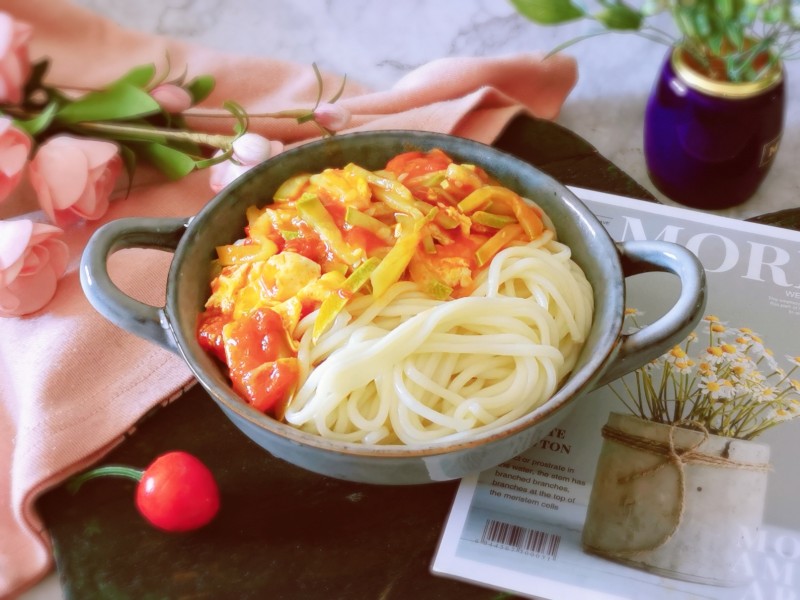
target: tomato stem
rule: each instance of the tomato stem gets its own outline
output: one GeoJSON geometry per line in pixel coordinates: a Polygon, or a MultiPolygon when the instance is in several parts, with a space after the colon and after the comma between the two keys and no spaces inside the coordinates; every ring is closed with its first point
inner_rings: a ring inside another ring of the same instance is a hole
{"type": "Polygon", "coordinates": [[[138,482],[142,479],[143,470],[138,469],[121,465],[106,465],[108,466],[98,467],[71,478],[67,484],[67,488],[72,494],[77,493],[82,484],[91,479],[108,476],[125,478],[134,480],[138,482]]]}

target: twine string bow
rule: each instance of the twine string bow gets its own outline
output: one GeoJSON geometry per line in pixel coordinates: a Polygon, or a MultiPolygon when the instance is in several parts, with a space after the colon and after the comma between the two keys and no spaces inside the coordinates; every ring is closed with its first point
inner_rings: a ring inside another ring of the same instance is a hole
{"type": "Polygon", "coordinates": [[[588,549],[619,557],[626,557],[655,550],[666,544],[677,532],[683,519],[686,502],[686,479],[685,466],[689,464],[703,465],[717,468],[768,471],[771,467],[766,463],[753,463],[734,460],[724,456],[707,453],[699,450],[711,435],[701,422],[685,420],[670,425],[666,443],[656,440],[632,434],[607,424],[602,429],[603,437],[625,446],[666,458],[653,466],[618,478],[617,483],[624,484],[653,475],[669,465],[675,466],[678,478],[678,504],[671,527],[659,539],[645,547],[633,549],[618,550],[590,547],[588,549]],[[682,448],[676,447],[675,433],[678,428],[698,430],[702,434],[693,445],[682,448]]]}

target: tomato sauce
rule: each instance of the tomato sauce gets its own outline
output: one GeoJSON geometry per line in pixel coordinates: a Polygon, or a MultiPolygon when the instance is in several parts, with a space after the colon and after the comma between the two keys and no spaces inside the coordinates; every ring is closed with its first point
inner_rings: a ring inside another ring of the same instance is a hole
{"type": "Polygon", "coordinates": [[[446,169],[452,161],[445,153],[438,149],[434,149],[426,153],[415,151],[408,152],[400,154],[390,160],[386,166],[386,170],[406,177],[411,178],[429,173],[446,169]]]}
{"type": "Polygon", "coordinates": [[[206,311],[200,316],[197,334],[197,338],[201,347],[206,351],[210,353],[223,362],[225,361],[225,354],[222,330],[223,326],[231,319],[220,311],[215,309],[206,311]]]}
{"type": "Polygon", "coordinates": [[[202,316],[198,329],[198,337],[201,345],[227,364],[234,390],[260,411],[276,416],[282,414],[290,391],[296,385],[299,373],[296,359],[280,316],[269,308],[262,308],[234,321],[228,320],[218,311],[211,311],[202,316]],[[222,327],[226,327],[224,339],[222,333],[222,327]]]}

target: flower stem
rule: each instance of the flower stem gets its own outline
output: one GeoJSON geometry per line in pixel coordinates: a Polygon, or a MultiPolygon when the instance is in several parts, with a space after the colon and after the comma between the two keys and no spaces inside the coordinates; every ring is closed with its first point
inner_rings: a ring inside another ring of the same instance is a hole
{"type": "Polygon", "coordinates": [[[108,476],[120,477],[140,481],[142,477],[143,471],[142,470],[120,465],[110,465],[99,467],[85,472],[70,479],[67,485],[67,489],[72,493],[77,493],[82,484],[91,479],[108,476]]]}
{"type": "Polygon", "coordinates": [[[164,140],[180,142],[192,142],[224,150],[229,148],[236,136],[217,134],[210,134],[199,132],[167,129],[147,126],[128,125],[105,122],[84,122],[79,124],[79,128],[92,132],[126,136],[130,139],[136,139],[144,141],[155,141],[164,140]]]}
{"type": "MultiPolygon", "coordinates": [[[[247,113],[248,118],[274,118],[278,119],[283,118],[292,118],[296,119],[313,117],[313,112],[309,109],[292,109],[275,112],[257,113],[247,113]]],[[[185,117],[202,118],[237,118],[228,111],[210,112],[200,110],[188,109],[181,114],[185,117]]]]}

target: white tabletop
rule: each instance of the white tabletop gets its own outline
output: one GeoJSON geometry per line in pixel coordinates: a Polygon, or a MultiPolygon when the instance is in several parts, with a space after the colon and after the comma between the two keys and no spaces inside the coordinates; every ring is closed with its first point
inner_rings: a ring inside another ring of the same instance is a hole
{"type": "MultiPolygon", "coordinates": [[[[564,41],[597,28],[588,21],[557,27],[542,27],[519,17],[508,0],[301,0],[73,0],[129,27],[184,39],[229,52],[265,56],[308,64],[314,62],[323,70],[343,74],[374,89],[386,89],[407,72],[431,60],[447,56],[497,56],[526,51],[548,51],[564,41]]],[[[671,204],[648,180],[642,149],[642,131],[645,103],[667,48],[631,34],[610,34],[588,39],[564,51],[578,60],[579,78],[557,122],[580,135],[659,199],[671,204]]],[[[765,182],[753,198],[739,206],[716,213],[742,218],[800,206],[800,85],[800,60],[786,64],[788,100],[781,149],[765,182]]],[[[56,600],[62,597],[55,574],[25,595],[23,600],[56,600]]],[[[663,27],[672,31],[671,22],[663,21],[663,27]]]]}

